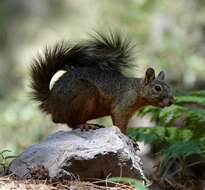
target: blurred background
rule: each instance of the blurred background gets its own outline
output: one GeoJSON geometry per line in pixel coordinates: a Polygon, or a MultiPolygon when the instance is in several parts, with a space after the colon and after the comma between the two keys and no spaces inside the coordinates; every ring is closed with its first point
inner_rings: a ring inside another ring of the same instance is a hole
{"type": "Polygon", "coordinates": [[[165,71],[167,80],[171,83],[175,90],[197,90],[204,89],[205,85],[205,0],[174,0],[170,1],[158,0],[102,0],[38,0],[1,0],[0,3],[0,150],[10,149],[14,155],[19,153],[23,149],[34,143],[38,142],[57,129],[48,116],[46,116],[39,111],[36,103],[32,102],[29,98],[29,67],[34,57],[45,48],[46,44],[50,46],[63,39],[75,41],[88,37],[88,33],[95,31],[120,30],[132,39],[137,43],[136,54],[136,62],[139,66],[133,74],[142,77],[146,68],[151,66],[155,68],[158,73],[161,69],[165,71]]]}

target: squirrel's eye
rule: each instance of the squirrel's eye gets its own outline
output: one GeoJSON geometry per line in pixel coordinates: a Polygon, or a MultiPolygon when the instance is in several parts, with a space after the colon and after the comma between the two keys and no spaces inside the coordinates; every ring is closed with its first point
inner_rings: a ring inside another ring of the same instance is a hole
{"type": "Polygon", "coordinates": [[[155,90],[159,92],[160,91],[162,90],[161,87],[162,86],[156,85],[155,88],[155,90]]]}

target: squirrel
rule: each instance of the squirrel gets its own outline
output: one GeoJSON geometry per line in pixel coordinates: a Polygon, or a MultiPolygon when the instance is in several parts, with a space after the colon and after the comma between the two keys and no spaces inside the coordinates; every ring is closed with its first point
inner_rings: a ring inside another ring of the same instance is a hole
{"type": "Polygon", "coordinates": [[[151,105],[161,107],[170,106],[174,101],[171,87],[165,81],[165,73],[162,71],[156,76],[153,68],[147,68],[144,78],[139,78],[127,77],[123,71],[132,66],[131,60],[133,51],[132,42],[117,33],[104,34],[96,33],[98,34],[87,40],[82,41],[72,45],[68,43],[59,43],[52,48],[46,48],[44,55],[35,58],[30,70],[31,77],[32,99],[37,100],[42,111],[51,114],[53,122],[58,123],[66,123],[73,129],[85,124],[89,120],[105,116],[111,116],[114,125],[118,127],[126,135],[128,122],[132,115],[140,108],[147,105],[151,105]],[[64,74],[58,78],[51,89],[49,89],[50,82],[53,76],[60,70],[65,70],[64,74]]]}

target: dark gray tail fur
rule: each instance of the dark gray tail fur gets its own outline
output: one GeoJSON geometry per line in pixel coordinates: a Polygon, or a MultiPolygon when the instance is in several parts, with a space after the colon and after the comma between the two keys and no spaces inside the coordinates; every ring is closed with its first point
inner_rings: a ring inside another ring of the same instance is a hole
{"type": "Polygon", "coordinates": [[[57,44],[54,48],[50,49],[46,48],[44,56],[40,56],[34,60],[34,63],[31,67],[31,79],[32,97],[33,99],[41,102],[45,101],[48,97],[50,92],[49,89],[49,84],[51,79],[55,73],[59,70],[64,69],[66,65],[77,67],[95,67],[103,71],[108,71],[121,73],[123,68],[131,66],[131,54],[133,46],[127,39],[123,39],[118,33],[110,33],[106,35],[104,34],[96,33],[91,39],[77,44],[73,46],[66,43],[61,43],[57,44]]]}

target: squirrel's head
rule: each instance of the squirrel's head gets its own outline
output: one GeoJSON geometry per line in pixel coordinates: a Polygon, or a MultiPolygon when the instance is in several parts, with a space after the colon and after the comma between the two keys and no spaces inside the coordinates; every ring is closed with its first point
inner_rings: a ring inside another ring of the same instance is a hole
{"type": "Polygon", "coordinates": [[[171,88],[165,81],[165,75],[163,71],[160,72],[156,78],[155,73],[155,72],[153,68],[148,68],[146,71],[142,86],[143,86],[142,91],[143,98],[144,98],[146,102],[150,105],[161,107],[169,106],[174,103],[173,93],[172,92],[171,88]]]}

